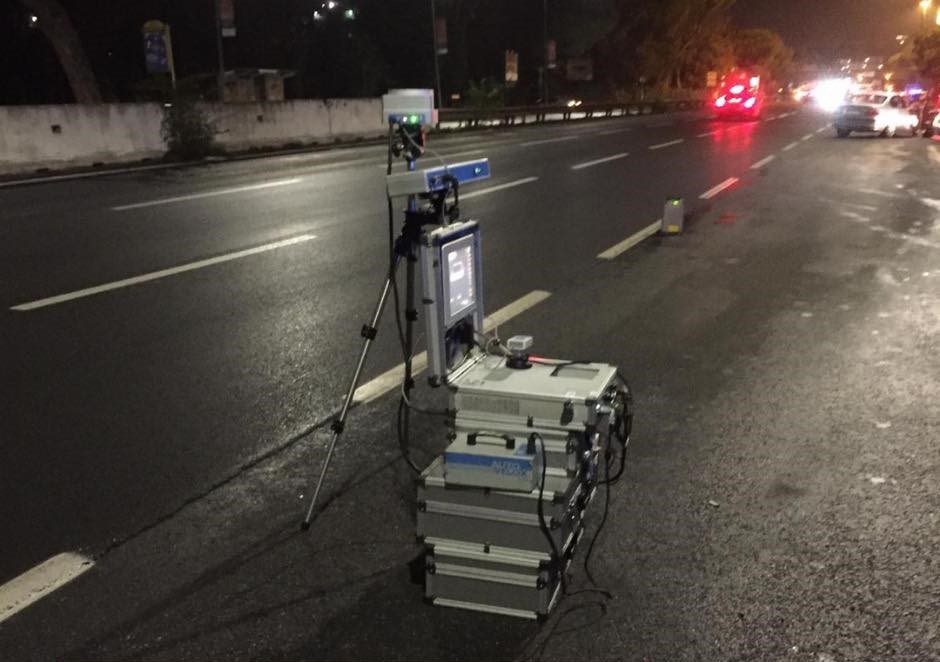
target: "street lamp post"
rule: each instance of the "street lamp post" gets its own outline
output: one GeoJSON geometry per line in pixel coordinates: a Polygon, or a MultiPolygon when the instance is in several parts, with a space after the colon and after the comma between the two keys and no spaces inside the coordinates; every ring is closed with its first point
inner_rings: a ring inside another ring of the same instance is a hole
{"type": "Polygon", "coordinates": [[[444,108],[443,99],[441,95],[441,81],[440,76],[439,53],[437,22],[435,0],[430,0],[431,23],[432,31],[432,39],[434,63],[434,73],[438,108],[444,108]]]}

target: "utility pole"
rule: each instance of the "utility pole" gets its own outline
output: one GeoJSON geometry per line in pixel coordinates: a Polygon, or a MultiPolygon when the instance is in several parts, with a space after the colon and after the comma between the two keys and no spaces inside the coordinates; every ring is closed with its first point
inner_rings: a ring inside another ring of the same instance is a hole
{"type": "Polygon", "coordinates": [[[437,98],[437,104],[438,108],[444,108],[443,99],[441,95],[441,87],[439,61],[439,47],[437,37],[437,22],[435,0],[430,0],[432,36],[432,42],[434,53],[434,63],[435,91],[437,98]]]}
{"type": "Polygon", "coordinates": [[[221,13],[219,3],[220,0],[213,0],[215,12],[215,26],[218,63],[217,88],[218,94],[218,100],[220,104],[224,103],[224,90],[225,86],[224,79],[224,55],[222,34],[221,13]]]}
{"type": "Polygon", "coordinates": [[[548,104],[549,100],[549,83],[548,78],[549,74],[548,63],[548,27],[547,0],[543,0],[543,32],[542,47],[543,55],[542,78],[542,94],[543,104],[548,104]]]}

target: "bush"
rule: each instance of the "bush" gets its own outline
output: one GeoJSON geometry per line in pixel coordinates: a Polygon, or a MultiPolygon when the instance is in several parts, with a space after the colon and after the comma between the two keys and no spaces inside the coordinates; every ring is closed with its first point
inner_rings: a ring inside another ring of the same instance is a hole
{"type": "Polygon", "coordinates": [[[195,159],[202,158],[213,152],[214,146],[215,130],[207,116],[194,102],[187,100],[176,100],[171,104],[164,105],[164,114],[161,126],[161,134],[167,146],[169,155],[181,159],[195,159]]]}

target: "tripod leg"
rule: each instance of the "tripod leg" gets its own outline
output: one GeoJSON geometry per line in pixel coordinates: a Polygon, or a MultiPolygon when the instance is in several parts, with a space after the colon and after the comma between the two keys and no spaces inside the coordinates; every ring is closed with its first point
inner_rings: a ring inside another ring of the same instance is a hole
{"type": "MultiPolygon", "coordinates": [[[[405,305],[406,315],[405,348],[406,361],[404,367],[404,382],[406,395],[414,388],[412,365],[412,358],[414,350],[414,324],[417,319],[417,311],[415,307],[415,267],[416,257],[413,250],[413,246],[409,246],[406,268],[406,301],[405,305]]],[[[409,440],[410,408],[406,406],[403,411],[402,428],[402,439],[409,440]]],[[[402,448],[403,452],[408,456],[408,448],[402,448]]]]}
{"type": "Polygon", "coordinates": [[[371,325],[363,327],[362,334],[365,339],[352,380],[339,415],[331,425],[332,434],[325,460],[309,506],[305,517],[301,525],[302,530],[309,529],[312,516],[337,442],[344,429],[347,416],[353,400],[370,347],[376,336],[378,327],[395,278],[400,257],[396,255],[373,315],[371,325]]]}

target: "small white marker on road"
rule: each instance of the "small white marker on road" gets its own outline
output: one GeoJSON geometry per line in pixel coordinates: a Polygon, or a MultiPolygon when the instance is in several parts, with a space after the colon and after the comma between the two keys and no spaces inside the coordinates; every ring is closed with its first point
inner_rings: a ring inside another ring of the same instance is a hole
{"type": "Polygon", "coordinates": [[[810,133],[811,134],[804,135],[801,139],[801,141],[807,141],[811,139],[812,139],[814,134],[810,133]]]}
{"type": "Polygon", "coordinates": [[[771,155],[757,162],[750,166],[750,170],[758,170],[762,168],[770,163],[775,160],[776,156],[775,155],[771,155]]]}
{"type": "Polygon", "coordinates": [[[597,255],[597,259],[611,260],[615,258],[641,242],[647,238],[659,232],[662,228],[662,220],[660,219],[597,255]]]}
{"type": "Polygon", "coordinates": [[[659,144],[653,145],[648,147],[649,150],[654,151],[662,149],[683,143],[685,139],[677,139],[671,141],[659,144]]]}
{"type": "Polygon", "coordinates": [[[93,567],[95,562],[80,554],[69,552],[56,555],[19,576],[0,586],[0,624],[42,598],[68,583],[93,567]]]}
{"type": "Polygon", "coordinates": [[[629,153],[625,152],[578,164],[571,166],[571,170],[579,170],[621,159],[629,156],[629,153]]]}
{"type": "Polygon", "coordinates": [[[730,177],[714,187],[703,193],[700,197],[700,199],[707,200],[712,198],[734,185],[740,180],[736,177],[730,177]]]}
{"type": "Polygon", "coordinates": [[[783,151],[789,151],[793,149],[799,145],[799,142],[792,142],[783,148],[783,151]]]}

